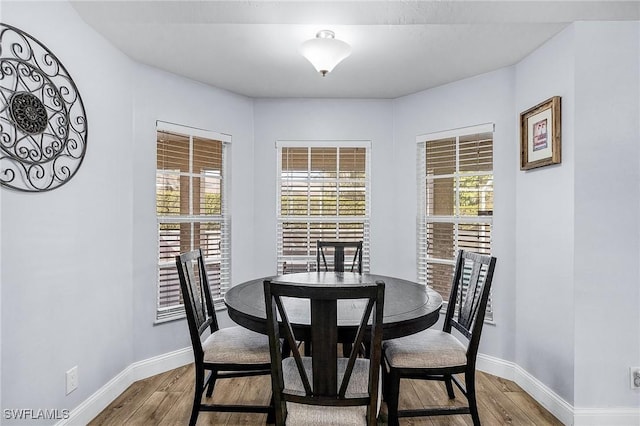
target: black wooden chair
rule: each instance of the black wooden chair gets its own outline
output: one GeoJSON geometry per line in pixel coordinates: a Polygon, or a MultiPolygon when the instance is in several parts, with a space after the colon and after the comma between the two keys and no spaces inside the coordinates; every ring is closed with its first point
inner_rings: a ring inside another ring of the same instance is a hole
{"type": "Polygon", "coordinates": [[[406,417],[463,414],[470,414],[475,425],[480,425],[475,392],[475,376],[476,360],[496,259],[488,255],[482,255],[460,250],[457,258],[451,292],[442,331],[434,330],[426,330],[413,335],[383,342],[383,351],[384,395],[388,406],[389,426],[398,425],[398,417],[406,417]],[[449,399],[455,399],[452,381],[467,398],[468,406],[451,406],[404,410],[398,411],[400,380],[406,378],[444,381],[449,399]],[[464,338],[465,344],[451,334],[452,328],[456,329],[464,338]],[[453,375],[459,373],[464,373],[464,385],[453,375]]]}
{"type": "Polygon", "coordinates": [[[272,364],[272,387],[275,410],[276,425],[356,425],[361,424],[376,425],[380,398],[380,373],[382,326],[384,303],[384,283],[336,287],[304,286],[264,281],[264,288],[268,330],[272,364]],[[368,299],[356,336],[356,344],[370,339],[372,349],[370,359],[358,358],[356,351],[352,351],[349,358],[338,357],[337,305],[341,299],[368,299]],[[312,349],[312,357],[302,357],[295,343],[294,329],[289,322],[285,297],[308,299],[310,306],[312,349]],[[282,338],[292,347],[292,356],[283,359],[281,353],[282,338]],[[369,339],[365,335],[368,327],[371,333],[369,339]],[[366,325],[372,316],[371,326],[366,325]]]}
{"type": "Polygon", "coordinates": [[[362,241],[325,241],[317,240],[317,252],[316,259],[317,271],[329,271],[330,269],[326,257],[326,253],[333,251],[333,271],[338,272],[345,272],[345,248],[349,251],[353,251],[353,257],[351,261],[350,272],[355,272],[362,273],[362,241]]]}
{"type": "Polygon", "coordinates": [[[270,354],[267,336],[259,334],[238,326],[220,329],[217,320],[209,287],[202,250],[198,249],[176,256],[176,261],[195,360],[195,394],[189,425],[195,425],[200,411],[241,412],[268,412],[273,416],[273,406],[231,405],[208,404],[202,403],[202,395],[207,386],[207,398],[212,396],[216,379],[270,374],[270,354]],[[205,370],[210,372],[205,381],[205,370]]]}

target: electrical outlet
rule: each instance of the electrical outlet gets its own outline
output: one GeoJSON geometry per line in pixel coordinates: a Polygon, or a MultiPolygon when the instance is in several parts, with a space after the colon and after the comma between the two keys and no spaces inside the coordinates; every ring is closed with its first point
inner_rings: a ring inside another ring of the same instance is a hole
{"type": "Polygon", "coordinates": [[[66,392],[67,396],[69,394],[76,389],[77,389],[79,383],[78,380],[78,366],[74,366],[74,367],[67,371],[66,374],[66,392]]]}
{"type": "Polygon", "coordinates": [[[640,389],[640,367],[630,367],[630,383],[631,389],[640,389]]]}

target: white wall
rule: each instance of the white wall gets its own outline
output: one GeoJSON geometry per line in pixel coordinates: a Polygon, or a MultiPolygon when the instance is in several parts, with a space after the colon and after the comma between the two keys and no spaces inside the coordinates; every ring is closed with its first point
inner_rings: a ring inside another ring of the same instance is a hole
{"type": "Polygon", "coordinates": [[[640,181],[638,159],[640,155],[639,61],[638,22],[580,23],[575,25],[575,244],[574,292],[575,316],[575,407],[640,407],[640,392],[629,389],[629,367],[640,365],[640,310],[637,302],[640,294],[640,275],[638,269],[640,254],[638,193],[640,181]]]}
{"type": "MultiPolygon", "coordinates": [[[[2,317],[2,262],[1,263],[2,256],[2,222],[1,218],[2,206],[2,192],[0,189],[0,373],[2,370],[2,322],[3,324],[2,317]]],[[[2,407],[2,386],[0,380],[0,410],[2,407]]],[[[0,21],[2,21],[2,2],[0,2],[0,21]]]]}
{"type": "Polygon", "coordinates": [[[76,83],[84,103],[88,120],[88,144],[83,164],[74,177],[64,186],[47,193],[22,193],[2,188],[2,390],[2,408],[72,409],[133,362],[132,280],[132,179],[132,110],[129,102],[132,85],[129,60],[84,24],[68,3],[3,2],[2,21],[19,27],[44,43],[63,63],[76,83]],[[77,365],[79,369],[79,389],[65,396],[65,371],[77,365]]]}
{"type": "Polygon", "coordinates": [[[494,144],[494,226],[492,252],[498,258],[492,291],[495,323],[484,328],[480,351],[499,358],[513,360],[514,308],[513,301],[516,296],[513,284],[515,280],[514,258],[515,242],[513,238],[515,222],[514,211],[515,188],[514,183],[518,149],[512,138],[517,126],[513,112],[513,69],[507,68],[394,100],[394,144],[396,181],[394,191],[396,197],[393,215],[398,218],[395,232],[393,258],[401,267],[395,272],[416,280],[416,223],[417,207],[416,136],[428,133],[487,123],[495,123],[494,144]]]}
{"type": "MultiPolygon", "coordinates": [[[[1,263],[2,255],[2,222],[1,218],[2,206],[2,192],[0,189],[0,372],[2,372],[2,322],[2,276],[3,278],[2,269],[2,261],[1,263]]],[[[2,407],[2,385],[0,379],[0,410],[2,407]]],[[[2,21],[2,2],[0,2],[0,21],[2,21]]]]}
{"type": "MultiPolygon", "coordinates": [[[[515,246],[516,256],[515,341],[516,353],[513,360],[523,369],[549,387],[569,403],[573,403],[574,335],[573,265],[574,253],[574,74],[574,30],[572,25],[516,65],[515,106],[513,121],[518,122],[520,113],[555,95],[562,96],[562,164],[516,173],[516,221],[515,246]]],[[[513,133],[513,144],[519,144],[519,129],[513,133]]],[[[518,167],[519,159],[514,157],[514,167],[518,167]]]]}
{"type": "Polygon", "coordinates": [[[276,140],[370,140],[372,144],[371,157],[372,180],[371,221],[371,263],[379,274],[403,273],[391,253],[394,242],[393,208],[395,174],[394,163],[391,101],[381,100],[360,100],[298,99],[276,100],[261,99],[255,100],[254,109],[255,143],[254,150],[254,190],[255,220],[253,241],[254,247],[254,271],[258,277],[276,273],[276,185],[277,159],[275,145],[276,140]]]}
{"type": "MultiPolygon", "coordinates": [[[[76,82],[84,101],[88,119],[88,143],[86,157],[76,176],[67,185],[47,193],[29,195],[2,189],[2,243],[4,247],[2,262],[2,368],[3,408],[74,408],[135,362],[190,346],[185,320],[155,325],[157,235],[155,213],[155,123],[157,119],[231,134],[233,139],[231,149],[232,279],[235,284],[253,277],[253,100],[134,63],[112,47],[79,19],[75,11],[65,2],[4,2],[3,20],[25,30],[45,43],[63,62],[76,82]],[[65,371],[78,364],[80,387],[65,397],[65,371]]],[[[220,319],[222,327],[231,323],[223,312],[220,319]]]]}
{"type": "Polygon", "coordinates": [[[629,389],[629,367],[640,363],[639,273],[637,263],[640,256],[638,213],[640,119],[638,23],[583,22],[574,24],[516,65],[516,109],[520,112],[553,95],[562,95],[562,164],[517,174],[516,237],[516,364],[575,407],[575,424],[595,424],[604,419],[622,424],[637,421],[640,393],[629,389]],[[619,407],[637,408],[620,419],[620,413],[613,415],[619,407]]]}
{"type": "Polygon", "coordinates": [[[493,294],[497,325],[486,327],[480,352],[514,363],[531,377],[577,409],[576,421],[586,421],[580,409],[600,410],[600,420],[613,411],[601,411],[606,407],[638,407],[640,394],[628,389],[628,367],[640,363],[640,319],[637,307],[638,293],[638,158],[638,23],[579,23],[565,30],[513,67],[394,100],[394,148],[397,177],[396,197],[398,222],[395,254],[406,270],[415,266],[415,135],[487,122],[496,122],[494,157],[495,182],[494,253],[499,258],[493,294]],[[519,171],[519,113],[554,95],[562,96],[562,164],[525,172],[519,171]]]}
{"type": "Polygon", "coordinates": [[[379,273],[415,279],[416,135],[493,121],[495,178],[494,251],[498,258],[493,295],[496,325],[485,326],[481,352],[515,364],[577,408],[638,407],[640,393],[628,390],[628,366],[640,364],[640,288],[639,169],[640,88],[638,83],[640,31],[638,23],[582,23],[571,26],[515,66],[394,100],[269,99],[251,100],[131,62],[88,28],[66,2],[2,2],[3,21],[18,26],[44,42],[65,64],[82,93],[89,122],[87,155],[79,172],[67,185],[45,194],[26,194],[1,190],[1,264],[2,408],[74,408],[134,362],[190,345],[184,320],[153,326],[155,308],[156,226],[154,207],[155,121],[159,119],[232,134],[232,284],[275,272],[276,174],[276,139],[367,139],[372,141],[372,264],[379,273]],[[523,173],[519,169],[518,113],[555,94],[563,97],[563,164],[523,173]],[[78,364],[81,387],[68,396],[64,396],[64,371],[78,364]]]}
{"type": "MultiPolygon", "coordinates": [[[[140,65],[135,67],[134,112],[134,145],[133,149],[135,169],[133,180],[133,234],[134,330],[135,360],[141,360],[188,346],[190,343],[186,321],[182,320],[154,325],[157,290],[157,228],[155,198],[156,145],[156,119],[232,135],[231,152],[231,174],[232,254],[232,285],[254,277],[253,258],[253,222],[254,218],[253,181],[253,105],[250,99],[179,77],[150,67],[140,65]]],[[[221,326],[231,324],[225,312],[220,312],[221,326]]]]}

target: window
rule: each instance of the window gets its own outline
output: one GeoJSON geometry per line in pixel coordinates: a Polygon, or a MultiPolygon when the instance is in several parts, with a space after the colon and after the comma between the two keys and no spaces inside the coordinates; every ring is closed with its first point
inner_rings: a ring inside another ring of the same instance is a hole
{"type": "MultiPolygon", "coordinates": [[[[462,249],[487,254],[491,253],[492,218],[493,214],[493,124],[487,124],[417,137],[418,147],[419,202],[418,215],[418,280],[438,291],[446,299],[449,295],[457,250],[462,249]]],[[[487,313],[488,320],[491,316],[489,305],[487,313]]]]}
{"type": "MultiPolygon", "coordinates": [[[[353,141],[339,142],[302,142],[280,141],[276,144],[278,159],[278,192],[277,267],[278,273],[290,273],[316,270],[316,240],[363,240],[363,272],[369,271],[369,162],[370,142],[353,141]]],[[[345,264],[350,253],[345,251],[345,264]]]]}
{"type": "Polygon", "coordinates": [[[226,151],[231,136],[158,121],[157,132],[156,208],[157,212],[159,255],[158,262],[157,321],[183,317],[184,309],[175,259],[178,254],[198,248],[202,248],[214,303],[221,303],[224,293],[230,282],[230,233],[229,218],[226,206],[226,151]]]}

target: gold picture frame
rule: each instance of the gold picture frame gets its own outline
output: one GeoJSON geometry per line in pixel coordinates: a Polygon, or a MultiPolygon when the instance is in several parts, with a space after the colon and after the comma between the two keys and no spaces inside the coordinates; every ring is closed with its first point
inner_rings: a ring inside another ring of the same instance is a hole
{"type": "Polygon", "coordinates": [[[545,166],[561,163],[561,96],[554,96],[525,111],[520,114],[520,143],[521,147],[520,154],[520,170],[528,170],[545,166]]]}

